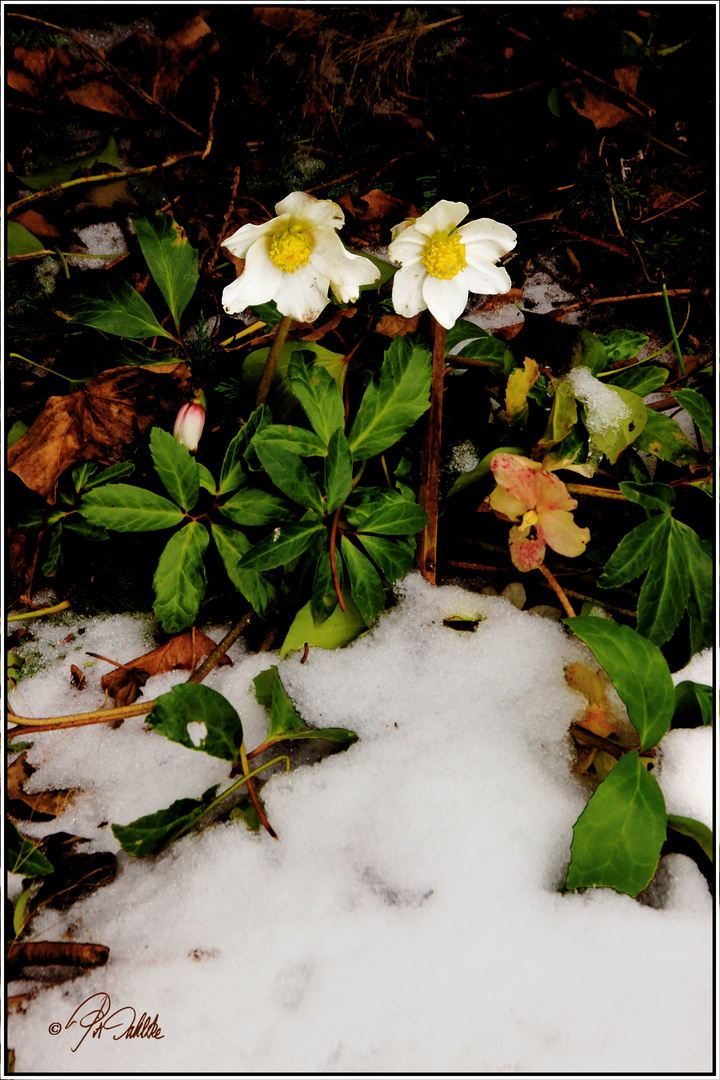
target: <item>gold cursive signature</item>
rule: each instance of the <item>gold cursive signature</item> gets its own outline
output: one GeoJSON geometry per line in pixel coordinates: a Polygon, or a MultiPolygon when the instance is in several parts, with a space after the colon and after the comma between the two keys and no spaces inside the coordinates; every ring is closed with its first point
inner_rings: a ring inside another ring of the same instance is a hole
{"type": "MultiPolygon", "coordinates": [[[[75,1053],[89,1033],[94,1038],[100,1038],[104,1032],[119,1029],[112,1037],[114,1041],[123,1038],[159,1039],[164,1038],[158,1023],[158,1013],[152,1019],[144,1012],[136,1023],[136,1010],[131,1006],[125,1006],[111,1012],[111,998],[103,991],[90,996],[78,1006],[64,1026],[66,1030],[77,1024],[86,1030],[72,1050],[75,1053]]],[[[64,1029],[62,1024],[55,1022],[49,1025],[50,1034],[58,1034],[64,1029]]]]}

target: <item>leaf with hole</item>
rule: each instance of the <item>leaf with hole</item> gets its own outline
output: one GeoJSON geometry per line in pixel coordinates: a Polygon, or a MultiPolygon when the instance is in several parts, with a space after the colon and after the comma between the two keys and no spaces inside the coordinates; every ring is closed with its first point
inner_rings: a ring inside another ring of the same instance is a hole
{"type": "Polygon", "coordinates": [[[201,751],[215,757],[234,762],[238,760],[243,739],[242,723],[236,710],[224,696],[211,688],[200,684],[184,683],[175,686],[170,692],[159,696],[146,721],[155,731],[191,750],[201,751]]]}

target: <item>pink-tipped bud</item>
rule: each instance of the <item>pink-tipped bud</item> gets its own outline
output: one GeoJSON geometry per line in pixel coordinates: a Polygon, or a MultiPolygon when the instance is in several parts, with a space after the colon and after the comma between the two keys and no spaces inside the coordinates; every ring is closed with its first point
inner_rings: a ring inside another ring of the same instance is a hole
{"type": "Polygon", "coordinates": [[[205,421],[204,398],[201,404],[198,396],[193,401],[181,407],[176,418],[173,433],[175,440],[192,452],[197,449],[205,421]]]}

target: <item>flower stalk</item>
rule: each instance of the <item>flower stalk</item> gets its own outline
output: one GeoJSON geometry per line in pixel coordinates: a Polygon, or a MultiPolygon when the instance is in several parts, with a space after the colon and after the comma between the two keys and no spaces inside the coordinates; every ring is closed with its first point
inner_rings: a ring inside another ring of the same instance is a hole
{"type": "Polygon", "coordinates": [[[264,366],[257,392],[255,406],[256,408],[266,402],[278,361],[293,322],[292,316],[284,315],[279,323],[264,366]]]}
{"type": "Polygon", "coordinates": [[[428,514],[428,522],[420,535],[416,557],[417,565],[426,580],[432,584],[436,584],[437,558],[438,504],[444,379],[446,330],[444,326],[431,316],[433,347],[430,407],[427,417],[421,452],[418,503],[428,514]]]}

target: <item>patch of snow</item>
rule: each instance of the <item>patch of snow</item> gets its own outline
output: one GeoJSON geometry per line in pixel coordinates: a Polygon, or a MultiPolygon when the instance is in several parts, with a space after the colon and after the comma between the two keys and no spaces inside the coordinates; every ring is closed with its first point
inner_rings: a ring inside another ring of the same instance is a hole
{"type": "MultiPolygon", "coordinates": [[[[590,657],[587,648],[554,623],[518,610],[508,601],[449,586],[433,588],[413,574],[398,586],[399,601],[370,632],[339,652],[311,648],[307,662],[232,648],[234,666],[217,669],[206,680],[239,710],[249,750],[265,739],[268,718],[253,696],[252,678],[274,662],[302,716],[316,726],[348,726],[361,736],[347,751],[269,778],[262,795],[280,842],[232,820],[185,837],[154,861],[118,855],[119,876],[65,913],[44,908],[32,924],[35,939],[92,941],[110,946],[109,964],[41,992],[9,1018],[9,1046],[15,1048],[18,1072],[386,1073],[699,1072],[712,1069],[713,904],[705,881],[689,858],[664,858],[662,900],[650,907],[606,889],[561,895],[574,823],[587,801],[587,789],[571,773],[567,729],[583,706],[564,680],[564,665],[590,657]],[[79,1027],[64,1028],[76,1008],[96,992],[159,1020],[162,1040],[87,1038],[73,1055],[79,1027]],[[483,616],[474,633],[444,627],[444,617],[467,613],[483,616]]],[[[35,837],[61,829],[89,838],[96,849],[119,850],[106,821],[124,824],[228,779],[228,764],[168,741],[135,717],[113,730],[103,725],[37,735],[28,756],[36,789],[72,785],[84,790],[56,821],[22,828],[35,837]]],[[[68,697],[90,711],[102,699],[98,678],[111,666],[98,662],[81,696],[69,686],[68,659],[22,682],[10,701],[35,715],[67,712],[68,697]]],[[[127,661],[149,648],[147,619],[81,620],[74,616],[45,638],[49,660],[72,624],[84,626],[83,648],[127,661]]],[[[670,783],[682,755],[705,806],[710,798],[707,740],[671,741],[666,759],[670,783]]],[[[153,699],[188,676],[175,671],[149,680],[144,695],[153,699]]],[[[10,987],[17,994],[36,985],[25,980],[10,987]]]]}
{"type": "Polygon", "coordinates": [[[569,371],[564,377],[571,387],[576,398],[586,406],[586,426],[590,435],[602,435],[619,426],[623,420],[630,416],[630,409],[617,392],[593,376],[589,369],[583,366],[578,366],[569,371]]]}
{"type": "Polygon", "coordinates": [[[92,269],[99,269],[111,264],[119,255],[127,253],[128,249],[124,233],[119,224],[113,220],[76,229],[75,233],[85,248],[86,254],[97,255],[97,258],[88,258],[85,253],[78,255],[68,255],[67,260],[68,264],[85,270],[92,269]]]}

